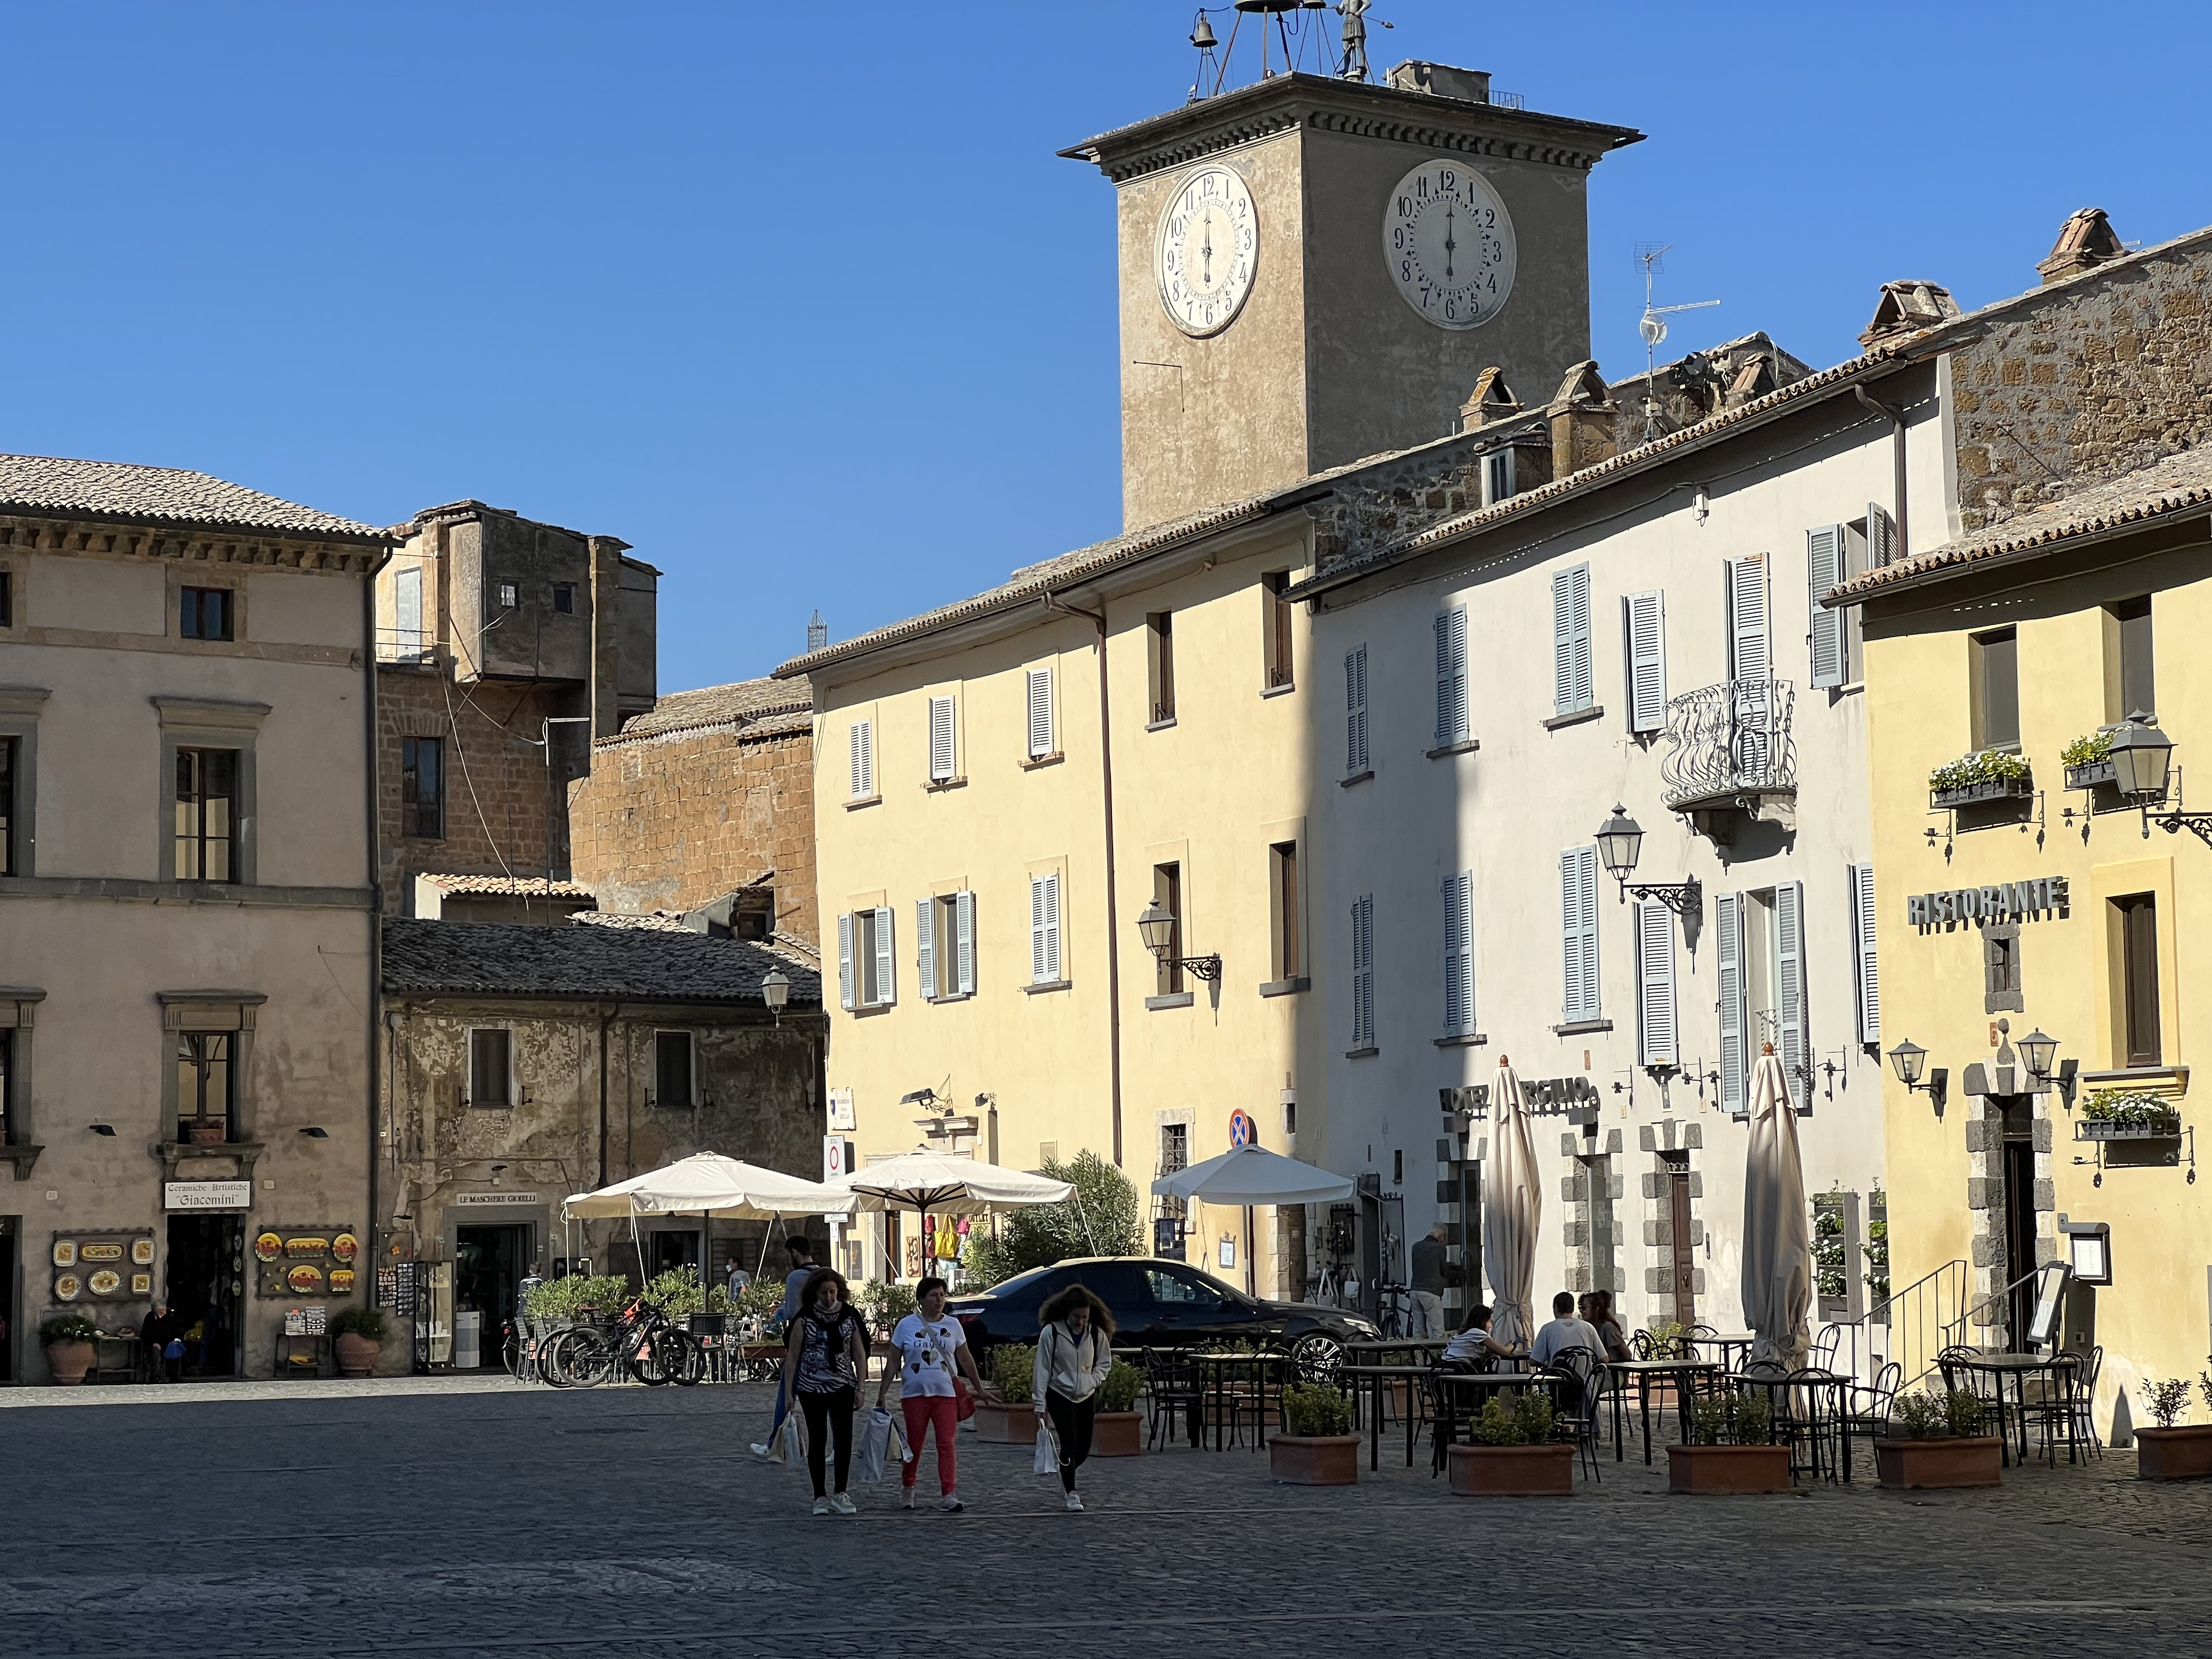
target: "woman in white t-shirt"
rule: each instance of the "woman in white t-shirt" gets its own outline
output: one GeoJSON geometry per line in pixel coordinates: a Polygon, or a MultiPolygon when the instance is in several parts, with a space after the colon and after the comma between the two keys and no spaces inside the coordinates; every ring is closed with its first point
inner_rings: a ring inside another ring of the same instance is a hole
{"type": "Polygon", "coordinates": [[[941,1277],[922,1279],[917,1289],[917,1311],[901,1319],[890,1336],[894,1352],[878,1389],[877,1407],[882,1409],[891,1380],[900,1379],[908,1455],[902,1468],[902,1505],[913,1509],[921,1443],[933,1426],[941,1495],[938,1510],[958,1513],[963,1507],[957,1495],[954,1437],[958,1420],[956,1371],[983,1398],[999,1399],[997,1389],[982,1382],[958,1321],[945,1315],[948,1285],[941,1277]]]}

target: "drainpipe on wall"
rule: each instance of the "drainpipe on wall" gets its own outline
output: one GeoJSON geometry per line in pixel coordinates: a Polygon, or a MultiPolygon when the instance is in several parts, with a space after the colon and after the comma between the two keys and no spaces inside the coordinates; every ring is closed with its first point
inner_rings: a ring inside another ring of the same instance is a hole
{"type": "Polygon", "coordinates": [[[368,1264],[372,1275],[381,1261],[384,1231],[379,1203],[379,1122],[382,1083],[381,1051],[381,937],[380,811],[375,638],[375,580],[393,556],[388,547],[370,569],[362,586],[364,726],[366,743],[365,813],[367,834],[368,994],[366,1000],[368,1141],[366,1146],[368,1264]]]}
{"type": "Polygon", "coordinates": [[[610,1133],[608,1040],[610,1028],[622,1005],[617,1002],[603,1009],[600,1015],[598,1048],[599,1078],[598,1148],[598,1176],[594,1188],[608,1185],[609,1136],[610,1133]]]}
{"type": "Polygon", "coordinates": [[[1109,1068],[1113,1161],[1118,1168],[1123,1162],[1121,1034],[1116,915],[1115,823],[1111,762],[1109,686],[1107,656],[1108,629],[1103,599],[1098,613],[1085,612],[1047,592],[1042,600],[1047,609],[1092,622],[1096,629],[1099,683],[1105,876],[1106,939],[1109,981],[1109,1068]]]}
{"type": "Polygon", "coordinates": [[[1856,399],[1870,411],[1893,422],[1893,515],[1896,529],[1897,543],[1893,562],[1901,562],[1909,556],[1906,526],[1907,498],[1906,423],[1901,409],[1892,408],[1874,398],[1862,386],[1853,386],[1852,390],[1856,399]]]}

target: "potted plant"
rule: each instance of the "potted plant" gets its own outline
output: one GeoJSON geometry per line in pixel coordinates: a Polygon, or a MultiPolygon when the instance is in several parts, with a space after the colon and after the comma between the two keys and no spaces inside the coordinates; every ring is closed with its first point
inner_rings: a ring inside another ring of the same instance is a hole
{"type": "Polygon", "coordinates": [[[1139,1455],[1143,1448],[1142,1417],[1133,1407],[1145,1379],[1142,1370],[1127,1361],[1116,1359],[1097,1391],[1097,1408],[1094,1420],[1092,1456],[1132,1456],[1139,1455]]]}
{"type": "Polygon", "coordinates": [[[990,1376],[1003,1398],[998,1402],[978,1399],[971,1422],[978,1438],[985,1442],[1027,1446],[1034,1444],[1038,1431],[1032,1392],[1035,1346],[1002,1343],[990,1349],[990,1376]]]}
{"type": "Polygon", "coordinates": [[[1873,1305],[1870,1316],[1876,1323],[1888,1323],[1887,1305],[1890,1296],[1889,1264],[1889,1233],[1885,1189],[1876,1186],[1869,1194],[1867,1236],[1862,1255],[1867,1270],[1863,1276],[1873,1305]]]}
{"type": "Polygon", "coordinates": [[[1490,1399],[1470,1426],[1471,1443],[1448,1447],[1449,1489],[1455,1494],[1489,1496],[1571,1496],[1576,1447],[1570,1442],[1553,1440],[1553,1407],[1548,1397],[1532,1390],[1512,1400],[1490,1399]]]}
{"type": "Polygon", "coordinates": [[[1874,1442],[1880,1485],[1894,1489],[1989,1486],[2001,1484],[2002,1439],[1982,1433],[1986,1412],[1982,1400],[1969,1390],[1955,1390],[1946,1393],[1920,1392],[1897,1396],[1893,1407],[1893,1423],[1904,1431],[1877,1437],[1874,1442]]]}
{"type": "Polygon", "coordinates": [[[2112,738],[2118,727],[2104,726],[2067,744],[2060,753],[2065,770],[2066,787],[2071,790],[2088,790],[2100,784],[2109,784],[2114,781],[2114,767],[2109,757],[2112,738]]]}
{"type": "Polygon", "coordinates": [[[1812,1249],[1818,1313],[1820,1319],[1839,1322],[1849,1318],[1849,1279],[1843,1194],[1839,1192],[1820,1194],[1814,1200],[1812,1249]]]}
{"type": "Polygon", "coordinates": [[[2140,1091],[2106,1090],[2091,1091],[2081,1107],[2081,1139],[2106,1140],[2179,1138],[2181,1133],[2179,1115],[2172,1102],[2162,1095],[2140,1091]]]}
{"type": "Polygon", "coordinates": [[[1732,1396],[1705,1397],[1693,1401],[1689,1414],[1690,1442],[1668,1447],[1670,1491],[1699,1494],[1738,1494],[1787,1492],[1791,1486],[1789,1446],[1772,1443],[1772,1408],[1767,1395],[1756,1391],[1732,1396]]]}
{"type": "MultiPolygon", "coordinates": [[[[2157,1426],[2136,1429],[2139,1479],[2157,1480],[2187,1479],[2212,1475],[2212,1425],[2184,1425],[2179,1422],[2187,1405],[2191,1385],[2178,1377],[2161,1382],[2146,1380],[2142,1389],[2143,1399],[2157,1426]]],[[[2201,1380],[2208,1406],[2212,1406],[2212,1375],[2201,1380]]]]}
{"type": "Polygon", "coordinates": [[[1289,1385],[1282,1391],[1283,1412],[1289,1431],[1269,1438],[1271,1472],[1277,1480],[1291,1484],[1328,1486],[1356,1484],[1359,1436],[1353,1431],[1352,1404],[1334,1387],[1322,1383],[1289,1385]]]}
{"type": "Polygon", "coordinates": [[[2024,757],[2004,750],[1985,749],[1950,762],[1931,772],[1929,780],[1931,808],[1942,809],[1989,801],[2024,798],[2033,793],[2032,768],[2024,757]]]}
{"type": "Polygon", "coordinates": [[[366,1378],[371,1376],[381,1346],[387,1334],[387,1320],[383,1310],[363,1307],[348,1307],[338,1311],[330,1322],[335,1358],[342,1377],[366,1378]]]}
{"type": "Polygon", "coordinates": [[[103,1334],[88,1319],[78,1314],[65,1314],[47,1320],[41,1325],[41,1337],[53,1382],[59,1384],[81,1384],[96,1358],[95,1340],[103,1334]]]}

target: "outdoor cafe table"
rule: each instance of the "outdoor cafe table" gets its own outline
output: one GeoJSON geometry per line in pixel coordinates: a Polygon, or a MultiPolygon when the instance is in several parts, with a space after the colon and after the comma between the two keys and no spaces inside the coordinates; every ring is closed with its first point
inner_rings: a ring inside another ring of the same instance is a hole
{"type": "MultiPolygon", "coordinates": [[[[2072,1372],[2078,1361],[2073,1353],[2062,1352],[2046,1355],[2011,1352],[1983,1352],[1938,1361],[1946,1373],[1946,1387],[1949,1386],[1948,1372],[1955,1370],[1990,1376],[1995,1379],[1995,1398],[1999,1419],[1998,1431],[2005,1462],[2009,1465],[2014,1433],[2016,1426],[2018,1461],[2024,1464],[2028,1455],[2026,1391],[2027,1378],[2033,1375],[2049,1376],[2056,1382],[2059,1372],[2068,1373],[2064,1382],[2070,1391],[2072,1372]],[[2012,1379],[2016,1404],[2008,1408],[2003,1397],[2006,1379],[2012,1379]]],[[[2075,1460],[2069,1435],[2069,1462],[2075,1460]]],[[[2051,1448],[2051,1461],[2055,1465],[2055,1447],[2051,1448]]]]}
{"type": "Polygon", "coordinates": [[[1345,1342],[1343,1348],[1346,1359],[1358,1364],[1426,1364],[1433,1367],[1449,1344],[1449,1339],[1409,1337],[1361,1340],[1345,1342]]]}
{"type": "Polygon", "coordinates": [[[1717,1358],[1724,1371],[1734,1371],[1741,1368],[1737,1354],[1747,1355],[1757,1339],[1755,1334],[1749,1332],[1685,1334],[1682,1340],[1684,1346],[1690,1350],[1718,1349],[1717,1358]]]}
{"type": "Polygon", "coordinates": [[[1633,1380],[1637,1388],[1645,1463],[1652,1463],[1650,1388],[1654,1379],[1671,1379],[1675,1391],[1679,1437],[1686,1441],[1688,1384],[1694,1379],[1712,1379],[1721,1374],[1717,1363],[1682,1358],[1611,1362],[1606,1369],[1623,1385],[1613,1389],[1613,1422],[1617,1462],[1624,1458],[1622,1407],[1627,1382],[1633,1380]]]}
{"type": "Polygon", "coordinates": [[[1255,1423],[1259,1447],[1264,1448],[1267,1387],[1271,1381],[1279,1385],[1290,1363],[1287,1355],[1275,1352],[1200,1352],[1190,1356],[1193,1364],[1201,1368],[1206,1378],[1200,1390],[1209,1400],[1214,1433],[1214,1449],[1226,1449],[1228,1429],[1224,1419],[1238,1396],[1231,1383],[1232,1373],[1243,1372],[1243,1381],[1251,1383],[1257,1407],[1255,1423]]]}
{"type": "Polygon", "coordinates": [[[1370,1438],[1370,1471],[1379,1469],[1379,1441],[1386,1391],[1394,1382],[1403,1382],[1407,1384],[1407,1400],[1405,1413],[1407,1467],[1412,1467],[1420,1413],[1418,1408],[1420,1389],[1435,1370],[1430,1364],[1405,1364],[1341,1365],[1337,1376],[1352,1380],[1356,1401],[1364,1389],[1370,1396],[1365,1411],[1370,1438]]]}
{"type": "MultiPolygon", "coordinates": [[[[1556,1411],[1560,1389],[1574,1379],[1552,1370],[1514,1370],[1502,1369],[1491,1371],[1441,1371],[1435,1373],[1445,1408],[1446,1443],[1456,1443],[1462,1394],[1474,1396],[1469,1406],[1478,1413],[1487,1399],[1511,1389],[1543,1389],[1551,1394],[1556,1411]]],[[[1443,1454],[1440,1445],[1434,1462],[1437,1468],[1443,1468],[1443,1454]]]]}

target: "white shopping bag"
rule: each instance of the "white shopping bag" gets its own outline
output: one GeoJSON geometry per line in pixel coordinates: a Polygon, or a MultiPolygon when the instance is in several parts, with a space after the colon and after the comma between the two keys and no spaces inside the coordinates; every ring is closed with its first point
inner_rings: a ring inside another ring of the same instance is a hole
{"type": "Polygon", "coordinates": [[[883,1480],[888,1459],[888,1448],[893,1429],[892,1419],[887,1409],[872,1408],[864,1424],[854,1458],[854,1476],[863,1485],[874,1485],[883,1480]]]}
{"type": "Polygon", "coordinates": [[[799,1413],[795,1407],[786,1415],[780,1431],[773,1437],[773,1444],[766,1461],[773,1464],[785,1465],[794,1468],[803,1467],[805,1459],[799,1424],[799,1413]]]}
{"type": "Polygon", "coordinates": [[[1038,1420],[1033,1473],[1038,1475],[1055,1475],[1059,1473],[1060,1457],[1056,1438],[1048,1419],[1040,1417],[1038,1420]]]}

